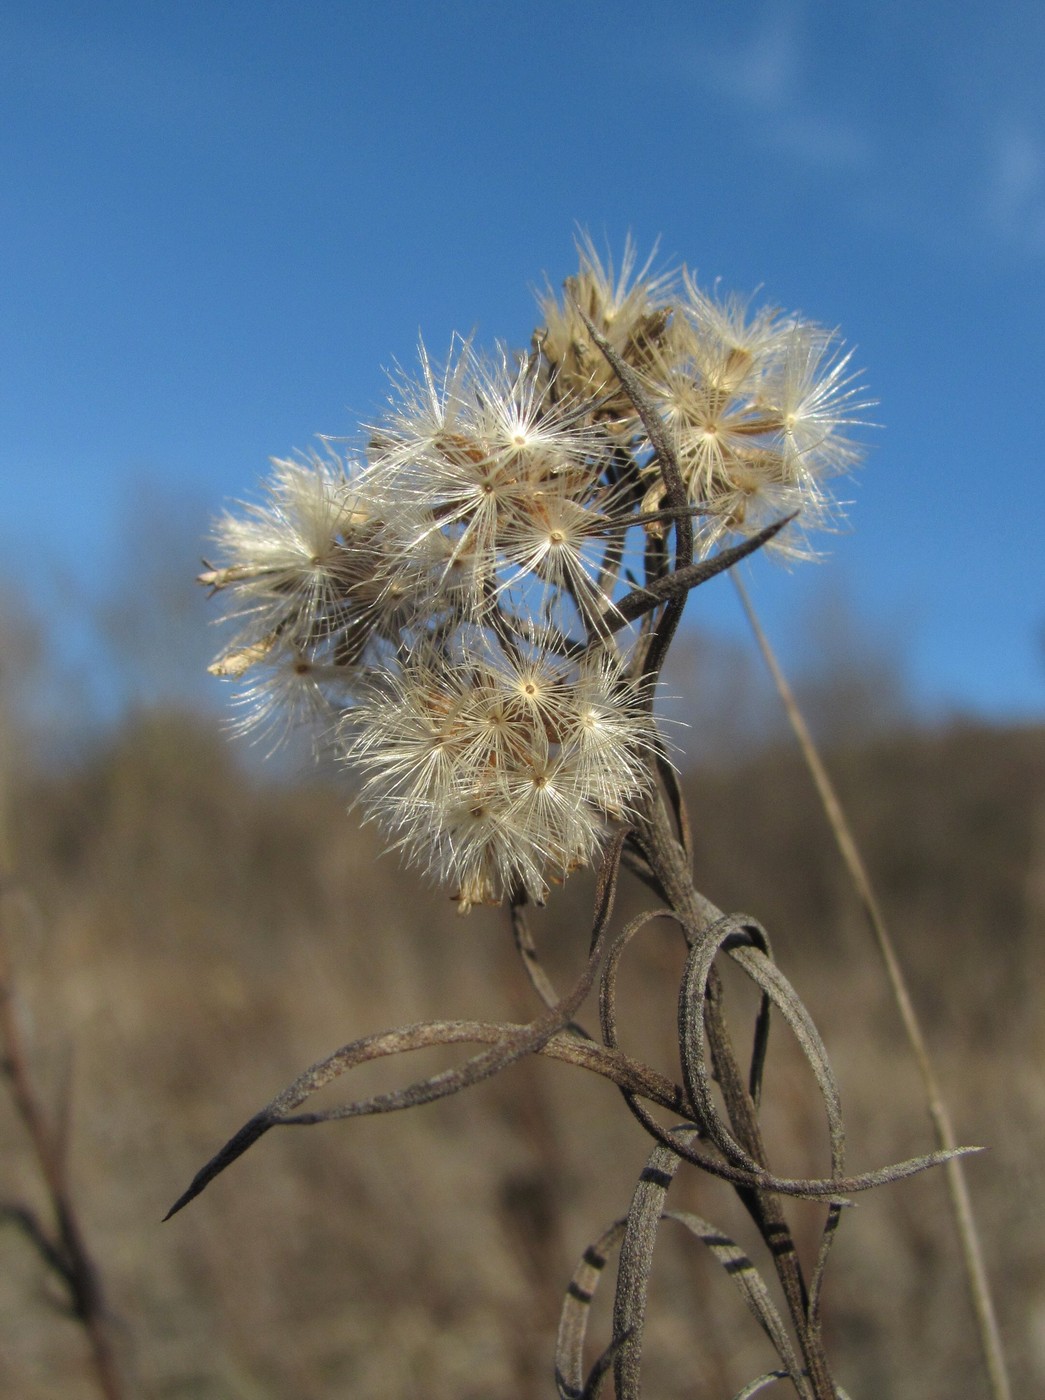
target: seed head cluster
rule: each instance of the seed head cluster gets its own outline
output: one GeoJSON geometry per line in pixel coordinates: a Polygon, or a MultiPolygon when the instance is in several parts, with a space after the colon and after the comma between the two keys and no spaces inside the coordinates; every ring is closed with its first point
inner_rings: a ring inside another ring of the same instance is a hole
{"type": "Polygon", "coordinates": [[[456,342],[440,367],[421,349],[419,373],[394,377],[388,408],[354,459],[322,441],[322,450],[274,462],[261,499],[222,516],[213,531],[220,562],[199,577],[226,599],[240,629],[210,670],[239,683],[243,725],[276,735],[301,722],[313,723],[360,773],[360,803],[411,861],[452,887],[461,908],[524,896],[542,903],[551,884],[593,861],[611,823],[627,819],[648,794],[663,746],[652,715],[653,682],[644,665],[656,607],[627,627],[619,604],[668,572],[668,486],[639,411],[591,336],[590,324],[639,378],[645,399],[663,421],[689,501],[697,549],[704,555],[797,510],[799,516],[773,543],[789,555],[809,554],[809,531],[838,517],[826,483],[859,460],[849,432],[865,406],[834,335],[799,318],[708,295],[689,275],[638,270],[629,244],[619,274],[583,240],[578,271],[560,298],[547,291],[529,353],[481,355],[469,342],[456,342]]]}

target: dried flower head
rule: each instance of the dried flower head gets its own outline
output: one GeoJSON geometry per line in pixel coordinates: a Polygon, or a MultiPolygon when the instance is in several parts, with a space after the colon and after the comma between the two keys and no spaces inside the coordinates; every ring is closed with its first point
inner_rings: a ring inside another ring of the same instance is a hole
{"type": "Polygon", "coordinates": [[[634,406],[621,388],[602,354],[594,345],[580,312],[586,315],[629,366],[640,368],[663,339],[672,312],[666,298],[672,279],[670,275],[650,275],[653,254],[636,273],[637,252],[631,239],[627,239],[619,273],[615,273],[612,260],[602,261],[589,236],[579,240],[579,273],[567,279],[561,303],[549,287],[539,301],[544,324],[535,331],[533,341],[555,398],[589,404],[598,418],[628,437],[638,428],[634,406]]]}
{"type": "Polygon", "coordinates": [[[346,715],[347,758],[366,775],[359,801],[413,861],[453,887],[463,910],[477,903],[497,903],[520,890],[540,904],[550,883],[591,862],[611,818],[622,819],[651,787],[650,760],[660,743],[640,686],[626,676],[622,662],[604,648],[573,663],[556,652],[553,636],[535,638],[527,648],[498,649],[479,633],[449,654],[431,646],[375,680],[372,693],[346,715]]]}
{"type": "Polygon", "coordinates": [[[240,514],[226,513],[215,527],[214,537],[222,563],[201,573],[200,581],[225,597],[228,615],[239,621],[240,631],[210,667],[213,675],[239,680],[253,672],[240,694],[242,715],[238,728],[284,733],[297,724],[333,714],[343,705],[376,637],[398,635],[399,620],[389,591],[375,582],[378,562],[373,543],[380,527],[360,469],[330,453],[275,460],[263,502],[244,505],[240,514]]]}
{"type": "Polygon", "coordinates": [[[667,470],[650,441],[655,439],[684,484],[700,553],[798,509],[801,529],[777,538],[791,554],[802,552],[809,529],[832,520],[830,478],[854,465],[859,454],[848,434],[862,408],[856,378],[832,334],[797,317],[706,294],[688,273],[653,276],[628,242],[619,273],[586,240],[562,301],[548,291],[530,355],[483,354],[459,340],[440,369],[421,348],[419,374],[396,374],[387,411],[370,429],[365,463],[346,462],[331,450],[276,461],[262,501],[225,515],[215,530],[221,561],[200,578],[226,598],[240,631],[211,670],[240,684],[244,728],[259,726],[276,735],[304,721],[338,734],[346,757],[363,775],[360,803],[410,859],[454,887],[462,908],[525,893],[534,900],[596,855],[609,822],[626,819],[650,793],[653,756],[662,751],[649,703],[667,639],[654,637],[671,586],[667,470]],[[634,372],[627,390],[610,361],[634,372]],[[651,413],[661,416],[667,439],[655,431],[651,413]]]}
{"type": "Polygon", "coordinates": [[[601,529],[615,493],[602,482],[606,450],[605,435],[575,410],[571,412],[551,402],[533,364],[513,364],[505,353],[491,361],[481,359],[464,343],[438,375],[422,346],[420,381],[400,379],[388,416],[371,431],[370,485],[386,521],[383,539],[393,578],[402,583],[425,573],[430,594],[447,598],[469,618],[481,617],[501,593],[525,576],[540,578],[554,590],[567,578],[587,595],[592,591],[586,541],[601,529]]]}
{"type": "MultiPolygon", "coordinates": [[[[799,512],[799,523],[777,538],[772,547],[796,557],[809,554],[808,534],[831,523],[839,512],[826,486],[830,478],[853,467],[860,457],[847,432],[868,404],[859,398],[858,376],[848,373],[849,355],[840,352],[832,332],[769,308],[749,316],[747,304],[734,296],[719,302],[701,290],[687,272],[683,277],[684,293],[668,334],[642,376],[667,425],[690,500],[699,513],[697,536],[699,549],[706,554],[727,534],[753,535],[775,518],[799,512]]],[[[655,510],[665,494],[654,465],[645,469],[651,485],[644,504],[655,510]]]]}

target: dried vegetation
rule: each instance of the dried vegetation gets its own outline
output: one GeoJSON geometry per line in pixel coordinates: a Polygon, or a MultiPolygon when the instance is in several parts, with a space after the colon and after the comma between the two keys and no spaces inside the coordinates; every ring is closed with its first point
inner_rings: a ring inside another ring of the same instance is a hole
{"type": "MultiPolygon", "coordinates": [[[[16,771],[7,800],[21,893],[6,898],[26,1041],[49,1103],[68,1102],[71,1179],[114,1315],[132,1394],[155,1398],[262,1397],[465,1400],[548,1395],[560,1293],[584,1246],[626,1206],[649,1144],[613,1093],[558,1064],[527,1062],[459,1097],[409,1113],[270,1136],[181,1216],[161,1228],[162,1214],[198,1166],[250,1112],[312,1061],[360,1034],[430,1016],[528,1020],[538,1010],[515,961],[503,911],[479,910],[466,920],[379,854],[379,837],[343,814],[345,795],[330,785],[263,783],[245,773],[208,722],[159,713],[141,717],[65,772],[16,771]]],[[[1018,1395],[1045,1385],[1045,1242],[1037,1228],[1045,1184],[1045,1037],[1040,998],[1045,910],[1045,732],[956,727],[839,745],[828,757],[890,917],[962,1139],[991,1148],[968,1165],[1018,1395]]],[[[927,1151],[931,1143],[918,1083],[846,877],[801,764],[782,747],[727,773],[704,768],[687,779],[700,883],[723,908],[743,908],[766,924],[825,1037],[841,1081],[854,1170],[927,1151]]],[[[841,1233],[825,1308],[839,1379],[854,1396],[934,1400],[981,1393],[978,1354],[941,1179],[933,1172],[860,1198],[841,1233]]],[[[646,1392],[659,1398],[727,1395],[772,1360],[722,1274],[680,1231],[661,1240],[647,1338],[646,1392]]],[[[54,1282],[14,1228],[0,1233],[0,1391],[29,1400],[93,1395],[81,1331],[57,1309],[54,1282]]],[[[622,1041],[669,1072],[679,949],[668,931],[645,939],[628,966],[622,1041]]],[[[821,1170],[823,1130],[801,1061],[777,1050],[767,1100],[782,1107],[766,1124],[780,1168],[805,1176],[821,1170]]],[[[566,979],[585,956],[591,889],[575,875],[555,901],[554,929],[536,925],[546,961],[566,979]]],[[[19,1127],[4,1101],[1,1195],[47,1210],[19,1127]]],[[[672,1200],[749,1237],[728,1188],[693,1172],[672,1200]]],[[[404,1065],[372,1065],[351,1092],[405,1083],[404,1065]]]]}

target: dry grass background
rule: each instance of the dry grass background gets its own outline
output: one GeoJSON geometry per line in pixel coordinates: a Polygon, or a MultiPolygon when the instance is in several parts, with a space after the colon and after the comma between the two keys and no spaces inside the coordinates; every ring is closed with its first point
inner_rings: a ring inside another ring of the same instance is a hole
{"type": "MultiPolygon", "coordinates": [[[[550,1396],[554,1331],[562,1291],[585,1244],[626,1207],[647,1146],[613,1089],[560,1064],[525,1063],[462,1096],[401,1115],[271,1133],[181,1215],[161,1227],[162,1214],[217,1145],[308,1063],[365,1032],[424,1017],[526,1018],[536,1011],[497,910],[458,919],[443,896],[424,892],[345,811],[345,794],[329,783],[265,781],[245,771],[209,721],[153,711],[61,769],[15,763],[6,800],[18,873],[29,898],[8,897],[23,1016],[35,1068],[52,1104],[69,1091],[72,1181],[115,1317],[132,1395],[157,1400],[483,1399],[550,1396]]],[[[968,1165],[1018,1396],[1045,1391],[1045,1030],[1041,1002],[1045,900],[1045,731],[963,728],[899,733],[836,746],[828,756],[893,926],[962,1139],[991,1147],[968,1165]]],[[[688,775],[700,886],[723,908],[743,908],[769,927],[779,959],[818,1020],[841,1081],[854,1171],[931,1147],[917,1080],[852,894],[805,775],[786,745],[726,771],[707,767],[688,775]]],[[[863,1197],[845,1220],[827,1283],[828,1346],[841,1381],[859,1400],[944,1400],[986,1394],[942,1181],[931,1174],[863,1197]]],[[[658,1400],[727,1396],[771,1360],[728,1282],[691,1241],[666,1234],[659,1245],[647,1347],[647,1393],[658,1400]]],[[[23,1240],[11,1229],[0,1232],[0,1393],[15,1400],[79,1400],[93,1395],[78,1328],[55,1307],[55,1287],[23,1240]]],[[[664,924],[634,951],[621,988],[625,1042],[670,1070],[679,941],[664,924]]],[[[767,1118],[777,1166],[805,1175],[822,1170],[824,1134],[804,1069],[785,1049],[769,1077],[767,1118]]],[[[536,924],[541,949],[563,982],[585,957],[588,884],[575,876],[536,924]]],[[[17,1121],[3,1101],[0,1195],[44,1205],[17,1121]]],[[[677,1199],[753,1244],[727,1188],[680,1172],[677,1199]]],[[[376,1084],[400,1084],[440,1062],[415,1058],[343,1085],[347,1099],[376,1084]]],[[[607,1326],[609,1283],[595,1325],[607,1326]]]]}

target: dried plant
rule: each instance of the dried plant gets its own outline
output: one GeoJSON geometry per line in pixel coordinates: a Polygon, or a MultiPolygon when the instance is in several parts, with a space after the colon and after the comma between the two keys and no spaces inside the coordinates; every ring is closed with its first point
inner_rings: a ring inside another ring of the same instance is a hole
{"type": "Polygon", "coordinates": [[[27,1136],[53,1221],[46,1221],[23,1200],[0,1200],[0,1223],[14,1224],[33,1248],[51,1277],[57,1280],[69,1312],[83,1330],[88,1345],[92,1374],[99,1394],[106,1400],[120,1400],[127,1394],[114,1343],[114,1322],[105,1302],[98,1266],[89,1249],[69,1179],[65,1113],[50,1115],[31,1070],[25,1039],[19,1020],[14,972],[9,954],[6,920],[17,886],[0,861],[0,1072],[6,1081],[15,1110],[27,1136]]]}
{"type": "Polygon", "coordinates": [[[845,1395],[832,1377],[820,1327],[825,1264],[849,1195],[949,1159],[951,1150],[851,1175],[845,1168],[843,1118],[827,1054],[810,1016],[775,962],[766,931],[748,915],[723,913],[694,886],[688,819],[654,707],[664,661],[692,589],[762,547],[795,559],[811,555],[813,533],[839,518],[829,482],[860,459],[851,435],[867,405],[836,335],[799,317],[707,295],[687,273],[654,276],[629,247],[618,276],[586,240],[563,299],[546,292],[529,354],[483,356],[469,343],[457,343],[441,369],[422,350],[419,376],[398,376],[388,410],[357,460],[342,457],[326,439],[321,452],[275,462],[264,500],[223,517],[215,532],[222,558],[200,580],[227,599],[240,630],[211,669],[240,683],[241,725],[279,737],[291,724],[312,723],[320,746],[360,774],[358,803],[408,861],[448,887],[463,913],[476,904],[507,904],[519,957],[545,1010],[526,1026],[437,1020],[355,1040],[312,1067],[250,1120],[197,1175],[172,1215],[272,1127],[394,1111],[456,1093],[532,1053],[567,1061],[610,1079],[654,1142],[627,1214],[594,1239],[565,1292],[555,1370],[560,1397],[596,1396],[612,1370],[618,1396],[637,1397],[653,1245],[662,1219],[677,1221],[706,1246],[738,1288],[775,1351],[779,1364],[739,1391],[738,1400],[784,1380],[805,1400],[845,1395]],[[616,980],[627,945],[661,919],[676,925],[686,946],[678,998],[679,1077],[672,1081],[619,1045],[616,980]],[[773,1007],[795,1034],[824,1104],[831,1158],[821,1177],[796,1179],[772,1170],[763,1140],[760,1105],[773,1007]],[[559,995],[542,967],[525,914],[576,868],[600,866],[587,962],[567,994],[559,995]],[[665,1205],[673,1175],[685,1164],[729,1182],[762,1238],[785,1306],[783,1314],[754,1262],[712,1222],[665,1205]],[[462,1064],[399,1089],[324,1109],[303,1108],[312,1093],[362,1063],[419,1048],[455,1044],[484,1046],[462,1064]],[[721,959],[734,963],[758,991],[750,1060],[742,1069],[726,1019],[721,959]],[[612,1337],[592,1365],[584,1357],[590,1302],[610,1250],[619,1249],[612,1337]],[[785,1201],[818,1201],[823,1221],[815,1259],[800,1259],[785,1201]],[[655,894],[657,906],[616,930],[613,904],[622,867],[655,894]],[[597,983],[599,1037],[577,1019],[597,983]]]}

